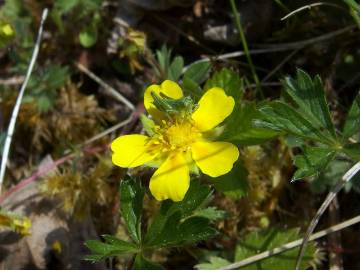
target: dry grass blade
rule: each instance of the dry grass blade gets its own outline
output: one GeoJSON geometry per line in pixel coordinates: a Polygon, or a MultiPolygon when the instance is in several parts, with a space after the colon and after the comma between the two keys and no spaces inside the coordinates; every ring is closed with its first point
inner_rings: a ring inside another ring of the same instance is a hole
{"type": "Polygon", "coordinates": [[[303,6],[291,12],[285,16],[281,18],[281,21],[285,20],[301,11],[308,9],[310,10],[312,8],[318,6],[329,6],[338,8],[342,9],[344,7],[338,6],[340,5],[324,2],[317,2],[319,3],[315,3],[308,5],[303,6]]]}
{"type": "Polygon", "coordinates": [[[318,210],[315,216],[312,220],[309,226],[303,239],[297,259],[295,269],[298,270],[300,266],[301,260],[304,254],[305,248],[309,240],[311,235],[319,221],[322,215],[328,207],[331,202],[335,197],[338,192],[343,188],[345,184],[351,180],[360,170],[360,162],[358,162],[351,168],[346,172],[342,178],[333,188],[329,193],[323,203],[318,210]]]}
{"type": "MultiPolygon", "coordinates": [[[[232,270],[252,264],[267,258],[284,252],[297,247],[301,245],[304,239],[299,239],[289,243],[271,250],[266,251],[241,261],[229,265],[225,267],[220,268],[219,270],[232,270]]],[[[329,227],[328,229],[322,230],[314,234],[309,237],[309,241],[312,241],[318,239],[327,235],[341,230],[360,222],[360,215],[353,218],[333,226],[329,227]]]]}
{"type": "Polygon", "coordinates": [[[128,107],[129,109],[133,111],[135,110],[135,106],[127,99],[123,96],[117,91],[112,87],[106,83],[100,78],[88,69],[83,65],[79,63],[76,63],[77,68],[81,71],[83,72],[87,75],[93,80],[103,87],[104,87],[105,90],[109,92],[110,96],[111,95],[118,100],[128,107]]]}
{"type": "Polygon", "coordinates": [[[48,9],[44,9],[41,20],[40,26],[38,32],[37,38],[33,52],[32,56],[26,75],[25,79],[22,85],[14,107],[9,124],[7,134],[4,145],[0,170],[0,193],[1,195],[2,184],[5,176],[6,166],[9,154],[11,144],[17,118],[19,112],[22,99],[27,85],[29,80],[39,52],[42,35],[43,30],[43,26],[48,14],[48,9]]]}

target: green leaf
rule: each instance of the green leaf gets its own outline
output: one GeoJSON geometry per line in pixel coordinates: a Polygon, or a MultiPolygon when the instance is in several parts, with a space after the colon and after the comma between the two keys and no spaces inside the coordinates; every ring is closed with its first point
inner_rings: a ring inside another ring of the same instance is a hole
{"type": "Polygon", "coordinates": [[[284,86],[286,91],[292,98],[298,106],[298,110],[309,120],[314,121],[318,121],[320,126],[326,129],[331,133],[332,137],[336,138],[335,129],[332,122],[328,106],[326,101],[325,94],[321,80],[320,76],[317,76],[312,80],[310,76],[305,72],[299,69],[298,68],[296,79],[293,79],[290,77],[285,78],[284,82],[284,86]]]}
{"type": "Polygon", "coordinates": [[[184,77],[182,81],[182,85],[183,89],[189,92],[192,97],[193,97],[195,101],[198,101],[201,97],[203,93],[203,91],[201,87],[195,82],[191,79],[187,77],[184,77]]]}
{"type": "Polygon", "coordinates": [[[120,208],[121,214],[124,220],[130,235],[133,240],[137,243],[141,243],[141,217],[143,205],[143,201],[144,191],[138,182],[128,176],[122,182],[121,180],[119,193],[120,199],[120,208]]]}
{"type": "Polygon", "coordinates": [[[206,218],[193,216],[194,212],[207,204],[210,198],[211,192],[209,187],[200,185],[198,181],[191,181],[191,185],[183,200],[179,202],[173,202],[169,200],[163,202],[160,209],[149,228],[145,238],[145,245],[148,247],[153,247],[176,246],[206,239],[215,235],[216,231],[210,226],[209,219],[206,218]]]}
{"type": "Polygon", "coordinates": [[[351,107],[346,120],[345,123],[343,133],[344,138],[347,139],[355,134],[360,132],[360,93],[359,91],[351,107]]]}
{"type": "Polygon", "coordinates": [[[243,81],[239,76],[238,74],[228,69],[225,68],[220,71],[215,73],[206,83],[204,87],[205,92],[206,91],[213,87],[219,87],[223,89],[227,94],[234,97],[235,101],[239,101],[242,97],[244,90],[244,85],[243,81]]]}
{"type": "Polygon", "coordinates": [[[86,48],[89,48],[95,45],[97,41],[98,35],[97,28],[93,26],[90,26],[88,27],[79,33],[79,40],[81,45],[86,48]]]}
{"type": "Polygon", "coordinates": [[[144,129],[149,136],[155,135],[154,134],[155,122],[151,119],[146,116],[147,115],[141,114],[140,117],[141,122],[144,129]]]}
{"type": "MultiPolygon", "coordinates": [[[[273,228],[260,233],[258,232],[249,233],[242,242],[237,245],[235,253],[235,261],[241,261],[247,258],[268,250],[270,250],[295,240],[299,239],[299,230],[295,229],[284,231],[280,231],[273,228]]],[[[299,248],[295,248],[290,250],[267,258],[256,263],[240,268],[246,270],[256,270],[260,269],[273,270],[284,270],[293,269],[299,248]]],[[[316,246],[310,242],[306,249],[305,254],[301,263],[300,269],[304,270],[308,268],[310,262],[314,261],[314,255],[316,251],[316,246]]]]}
{"type": "Polygon", "coordinates": [[[360,143],[354,143],[352,144],[348,144],[344,146],[343,150],[348,156],[357,161],[360,161],[360,143]]]}
{"type": "Polygon", "coordinates": [[[360,5],[354,0],[344,0],[344,2],[346,2],[349,7],[355,11],[360,14],[360,5]]]}
{"type": "Polygon", "coordinates": [[[317,175],[326,168],[330,161],[335,157],[336,151],[332,149],[319,147],[307,147],[306,145],[303,155],[299,155],[295,156],[294,162],[298,169],[293,176],[292,181],[301,179],[305,177],[309,177],[317,175]]]}
{"type": "Polygon", "coordinates": [[[326,144],[333,145],[337,143],[333,138],[331,134],[317,123],[308,120],[299,112],[298,112],[288,105],[284,103],[279,101],[275,101],[261,108],[260,110],[262,114],[262,119],[255,120],[254,124],[258,127],[272,129],[276,131],[283,132],[294,135],[304,138],[321,142],[326,144]]]}
{"type": "MultiPolygon", "coordinates": [[[[334,185],[338,183],[338,182],[349,168],[350,168],[352,164],[347,160],[345,160],[335,159],[331,161],[327,167],[327,169],[322,172],[321,173],[317,178],[313,179],[310,183],[312,185],[310,185],[312,192],[317,193],[322,193],[331,189],[334,185]]],[[[345,190],[349,189],[354,180],[353,180],[345,186],[345,190]]]]}
{"type": "Polygon", "coordinates": [[[234,165],[233,169],[229,173],[219,177],[215,178],[211,181],[213,184],[216,190],[222,192],[227,196],[233,199],[238,199],[246,195],[249,187],[247,180],[248,173],[242,162],[238,161],[234,165]]]}
{"type": "Polygon", "coordinates": [[[202,84],[207,78],[211,68],[211,66],[210,62],[206,62],[208,61],[204,62],[196,62],[190,65],[186,71],[185,72],[183,77],[189,79],[194,82],[198,84],[202,84]]]}
{"type": "Polygon", "coordinates": [[[200,270],[217,270],[230,264],[230,262],[222,258],[213,256],[209,258],[208,262],[202,263],[195,266],[194,268],[200,270]]]}
{"type": "Polygon", "coordinates": [[[194,216],[202,217],[206,218],[210,220],[215,220],[224,219],[227,215],[227,213],[225,211],[217,209],[216,207],[210,207],[206,208],[197,210],[194,214],[194,216]]]}
{"type": "Polygon", "coordinates": [[[184,61],[182,57],[180,56],[176,56],[172,62],[169,68],[168,73],[168,79],[172,80],[173,81],[178,81],[182,73],[182,70],[184,65],[184,61]]]}
{"type": "Polygon", "coordinates": [[[106,243],[96,240],[86,240],[85,244],[91,251],[93,254],[85,257],[86,260],[99,261],[109,257],[129,253],[134,253],[138,252],[138,247],[135,245],[108,235],[104,236],[106,243]]]}
{"type": "Polygon", "coordinates": [[[261,113],[259,112],[255,103],[242,102],[242,104],[236,104],[233,112],[230,116],[226,122],[224,130],[221,135],[219,139],[220,140],[230,141],[231,142],[238,145],[253,145],[262,143],[277,136],[279,132],[269,129],[254,126],[254,119],[261,119],[261,113]]]}
{"type": "Polygon", "coordinates": [[[140,254],[138,254],[135,259],[134,263],[133,270],[163,270],[164,268],[160,265],[156,263],[147,260],[140,254]]]}
{"type": "Polygon", "coordinates": [[[81,0],[57,0],[55,3],[55,8],[60,10],[61,13],[66,13],[72,10],[73,8],[81,3],[81,0]]]}

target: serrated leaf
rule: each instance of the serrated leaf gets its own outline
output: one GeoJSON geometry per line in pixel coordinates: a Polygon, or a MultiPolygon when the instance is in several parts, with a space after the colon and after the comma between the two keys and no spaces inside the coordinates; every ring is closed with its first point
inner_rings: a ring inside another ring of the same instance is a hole
{"type": "Polygon", "coordinates": [[[132,239],[137,243],[141,243],[141,217],[143,205],[143,201],[144,191],[138,182],[128,176],[122,182],[121,180],[119,192],[120,200],[120,208],[121,214],[125,222],[127,228],[132,239]]]}
{"type": "Polygon", "coordinates": [[[296,79],[289,77],[285,78],[284,83],[284,87],[286,91],[292,98],[295,102],[299,108],[297,109],[305,115],[308,120],[314,121],[318,121],[320,126],[324,128],[329,131],[332,137],[336,138],[335,131],[331,118],[328,106],[326,101],[325,94],[321,80],[320,76],[316,76],[313,80],[307,73],[302,70],[298,69],[297,72],[296,79]]]}
{"type": "Polygon", "coordinates": [[[163,270],[164,268],[162,266],[158,264],[145,259],[141,254],[138,254],[135,259],[133,269],[136,270],[163,270]]]}
{"type": "Polygon", "coordinates": [[[355,134],[360,132],[360,93],[359,91],[351,107],[347,117],[345,123],[343,131],[343,137],[346,139],[354,135],[355,134]]]}
{"type": "Polygon", "coordinates": [[[248,173],[242,162],[238,161],[234,165],[233,169],[229,173],[219,177],[215,178],[211,181],[213,184],[216,190],[222,192],[227,196],[233,199],[238,199],[246,195],[249,187],[247,180],[248,173]]]}
{"type": "Polygon", "coordinates": [[[193,243],[210,238],[216,235],[217,233],[215,229],[211,227],[209,219],[197,216],[188,218],[183,221],[181,219],[181,215],[180,210],[169,217],[166,222],[161,232],[150,242],[146,243],[147,247],[157,248],[166,247],[171,247],[180,246],[193,243]]]}
{"type": "Polygon", "coordinates": [[[205,239],[215,235],[216,231],[209,225],[209,219],[200,217],[191,217],[197,209],[201,209],[209,200],[211,192],[209,187],[200,185],[198,181],[191,181],[191,185],[182,202],[173,202],[169,200],[163,202],[160,209],[149,228],[145,238],[145,246],[152,247],[176,246],[186,243],[191,243],[205,239]]]}
{"type": "Polygon", "coordinates": [[[305,177],[309,177],[317,175],[326,168],[330,161],[335,157],[336,151],[332,149],[327,148],[315,147],[305,147],[303,154],[295,156],[294,162],[297,168],[298,168],[293,177],[292,180],[293,181],[301,179],[305,177]]]}
{"type": "Polygon", "coordinates": [[[168,79],[175,81],[178,81],[182,73],[183,65],[184,67],[184,61],[182,57],[180,56],[176,56],[172,62],[169,68],[168,73],[168,79]]]}
{"type": "MultiPolygon", "coordinates": [[[[273,228],[263,232],[255,232],[248,234],[242,242],[237,245],[235,253],[235,261],[238,262],[262,252],[276,248],[287,243],[299,239],[299,230],[295,229],[284,231],[280,231],[273,228]]],[[[296,248],[277,255],[271,256],[265,259],[241,268],[245,270],[256,270],[260,269],[273,270],[284,270],[293,269],[299,248],[296,248]]],[[[309,267],[309,263],[313,260],[316,249],[315,245],[313,243],[309,243],[299,269],[305,270],[309,267]]]]}
{"type": "Polygon", "coordinates": [[[213,256],[209,258],[208,262],[203,263],[195,265],[195,267],[193,268],[200,270],[217,270],[230,264],[230,262],[220,257],[215,257],[213,256]]]}
{"type": "Polygon", "coordinates": [[[215,73],[206,83],[204,87],[205,92],[206,91],[213,87],[219,87],[223,89],[228,94],[226,95],[230,95],[234,97],[235,101],[239,101],[242,97],[244,90],[244,86],[243,81],[238,74],[228,69],[225,68],[220,71],[215,73]]]}
{"type": "Polygon", "coordinates": [[[244,102],[241,104],[236,104],[233,112],[229,118],[226,122],[224,130],[220,136],[219,140],[229,141],[235,144],[240,145],[253,145],[262,143],[273,138],[279,134],[279,132],[269,129],[254,126],[254,119],[261,119],[261,113],[259,112],[255,103],[248,103],[244,102]]]}
{"type": "Polygon", "coordinates": [[[185,72],[183,77],[189,79],[194,82],[198,84],[202,84],[207,78],[211,68],[211,66],[210,62],[196,62],[192,64],[191,64],[185,72]]]}
{"type": "Polygon", "coordinates": [[[98,261],[113,256],[115,256],[128,253],[134,253],[138,252],[138,249],[136,245],[117,239],[116,241],[114,240],[110,241],[110,243],[104,243],[100,241],[96,240],[86,240],[85,244],[91,251],[94,254],[86,256],[85,259],[88,260],[98,261]]]}
{"type": "Polygon", "coordinates": [[[353,144],[348,144],[344,146],[343,150],[348,156],[357,161],[360,161],[360,143],[351,143],[353,144]]]}
{"type": "Polygon", "coordinates": [[[284,103],[279,101],[275,101],[261,108],[260,110],[262,114],[262,119],[256,120],[254,122],[257,127],[261,127],[276,130],[274,131],[284,132],[289,134],[298,136],[304,138],[321,142],[326,144],[333,145],[337,143],[333,138],[329,132],[315,122],[312,122],[306,119],[302,114],[298,112],[288,105],[284,103]]]}

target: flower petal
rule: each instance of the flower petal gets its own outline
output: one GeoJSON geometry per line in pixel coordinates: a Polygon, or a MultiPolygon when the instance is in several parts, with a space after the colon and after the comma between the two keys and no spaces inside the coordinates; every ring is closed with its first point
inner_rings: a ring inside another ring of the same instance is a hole
{"type": "Polygon", "coordinates": [[[162,114],[153,104],[153,98],[151,94],[153,92],[154,92],[158,95],[162,94],[166,96],[167,97],[174,99],[179,99],[184,96],[182,90],[178,84],[174,82],[169,80],[165,80],[161,85],[157,85],[155,84],[151,85],[145,90],[144,97],[144,105],[148,113],[152,115],[154,117],[158,119],[161,118],[161,114],[162,114]]]}
{"type": "Polygon", "coordinates": [[[150,181],[149,187],[152,194],[159,201],[168,199],[172,199],[174,201],[182,201],[189,187],[190,183],[189,167],[187,163],[183,153],[178,153],[168,157],[166,161],[155,172],[150,181]]]}
{"type": "Polygon", "coordinates": [[[225,174],[229,172],[232,168],[234,163],[239,157],[239,152],[236,146],[230,143],[226,142],[214,142],[198,141],[191,145],[192,152],[192,156],[198,166],[202,172],[212,177],[217,177],[225,174]]]}
{"type": "Polygon", "coordinates": [[[198,104],[199,106],[196,110],[192,115],[192,119],[194,120],[196,126],[202,131],[207,131],[212,129],[221,123],[228,116],[232,113],[234,107],[235,101],[231,96],[227,96],[224,90],[217,87],[215,87],[208,90],[201,98],[198,104]]]}
{"type": "Polygon", "coordinates": [[[114,140],[111,145],[111,148],[113,152],[112,158],[112,162],[116,165],[122,167],[128,168],[135,167],[142,165],[154,159],[157,154],[149,151],[147,144],[150,138],[146,136],[134,134],[135,135],[129,135],[121,136],[114,140]]]}

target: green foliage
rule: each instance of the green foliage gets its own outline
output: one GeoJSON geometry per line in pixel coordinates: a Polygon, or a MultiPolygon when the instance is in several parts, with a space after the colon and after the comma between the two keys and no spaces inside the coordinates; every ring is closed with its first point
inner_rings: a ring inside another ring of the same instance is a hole
{"type": "Polygon", "coordinates": [[[313,79],[305,72],[299,69],[298,68],[296,78],[286,77],[283,83],[287,94],[289,94],[298,107],[297,111],[304,115],[306,119],[316,123],[316,126],[323,128],[330,132],[331,136],[336,140],[335,130],[334,126],[332,122],[328,106],[326,100],[325,95],[320,77],[318,75],[313,79]]]}
{"type": "Polygon", "coordinates": [[[97,240],[86,240],[85,244],[91,251],[94,255],[87,255],[84,260],[95,261],[99,261],[107,258],[113,256],[129,253],[135,253],[138,251],[138,247],[131,243],[121,240],[109,235],[103,235],[105,243],[101,242],[97,240]]]}
{"type": "Polygon", "coordinates": [[[183,201],[179,202],[173,202],[169,200],[163,202],[159,211],[155,216],[147,231],[146,235],[142,238],[141,223],[141,219],[144,191],[140,184],[128,177],[121,182],[119,191],[120,201],[120,213],[125,222],[125,225],[134,243],[127,242],[108,235],[103,236],[105,243],[95,240],[86,241],[86,245],[94,254],[87,256],[86,260],[96,261],[126,253],[139,253],[135,260],[134,269],[163,269],[158,265],[146,260],[142,255],[143,251],[167,247],[167,248],[177,246],[194,243],[203,240],[205,240],[216,235],[216,230],[211,227],[210,221],[225,217],[225,212],[212,207],[205,208],[211,197],[211,191],[209,187],[200,185],[199,181],[192,181],[191,185],[183,201]]]}
{"type": "Polygon", "coordinates": [[[199,85],[203,83],[205,81],[209,74],[211,68],[211,64],[208,62],[195,62],[189,66],[185,72],[183,77],[186,78],[199,85]]]}
{"type": "Polygon", "coordinates": [[[184,64],[184,61],[182,57],[180,56],[176,56],[171,63],[169,67],[168,74],[170,80],[177,81],[181,75],[184,64]]]}
{"type": "Polygon", "coordinates": [[[129,176],[121,182],[119,191],[120,201],[120,208],[122,216],[129,231],[131,238],[137,243],[141,243],[141,219],[143,199],[144,195],[144,191],[138,182],[133,180],[129,176]]]}
{"type": "Polygon", "coordinates": [[[345,140],[356,134],[360,132],[360,93],[359,91],[351,107],[346,119],[343,131],[343,136],[345,140]]]}
{"type": "Polygon", "coordinates": [[[246,195],[249,187],[247,180],[248,173],[242,162],[238,161],[234,165],[233,169],[229,173],[222,176],[216,178],[211,181],[217,191],[223,192],[226,196],[234,199],[238,199],[246,195]]]}
{"type": "MultiPolygon", "coordinates": [[[[236,248],[234,261],[238,262],[261,253],[281,246],[299,238],[299,230],[295,229],[285,230],[280,230],[273,228],[262,232],[253,232],[245,236],[245,239],[237,244],[236,248]]],[[[251,270],[265,269],[268,270],[285,270],[292,269],[298,252],[298,248],[292,249],[276,255],[271,255],[265,259],[243,267],[240,269],[251,270]]],[[[196,269],[203,270],[213,270],[228,266],[231,262],[220,257],[210,257],[208,261],[195,266],[196,269]]],[[[316,247],[312,242],[306,249],[304,258],[302,261],[300,269],[306,270],[315,260],[316,247]]]]}
{"type": "Polygon", "coordinates": [[[183,201],[177,202],[165,201],[162,205],[159,212],[155,217],[153,222],[149,228],[145,240],[145,245],[152,247],[177,246],[191,243],[203,240],[215,236],[216,232],[210,225],[209,219],[197,216],[193,216],[193,212],[203,207],[207,203],[210,198],[211,192],[209,187],[201,186],[198,181],[192,181],[192,184],[187,192],[183,201]]]}
{"type": "MultiPolygon", "coordinates": [[[[315,193],[322,193],[332,188],[341,178],[347,170],[351,167],[351,163],[349,161],[337,159],[334,159],[334,160],[330,162],[326,170],[320,173],[319,177],[315,178],[310,182],[311,186],[311,190],[315,193]]],[[[345,190],[349,190],[351,187],[351,181],[346,187],[345,185],[345,190]]]]}
{"type": "Polygon", "coordinates": [[[344,151],[348,156],[357,161],[360,161],[360,143],[351,143],[353,144],[348,144],[344,146],[344,151]]]}
{"type": "Polygon", "coordinates": [[[244,89],[244,83],[237,73],[229,69],[224,68],[220,71],[215,73],[205,84],[204,89],[206,91],[213,87],[218,87],[223,88],[227,95],[233,96],[235,100],[236,101],[240,101],[243,95],[244,89]]]}
{"type": "Polygon", "coordinates": [[[199,270],[218,270],[218,269],[229,265],[230,263],[229,261],[224,259],[220,257],[211,256],[208,260],[208,262],[206,262],[196,265],[195,268],[199,270]]]}
{"type": "Polygon", "coordinates": [[[89,27],[88,27],[81,32],[80,32],[79,36],[79,40],[81,45],[86,48],[89,48],[95,45],[97,41],[97,35],[98,37],[97,29],[91,26],[89,27]]]}
{"type": "MultiPolygon", "coordinates": [[[[248,234],[242,242],[237,245],[235,256],[235,261],[240,261],[265,251],[270,250],[295,240],[299,239],[299,230],[295,229],[281,231],[273,228],[262,232],[255,232],[248,234]]],[[[259,269],[274,270],[285,270],[292,269],[299,250],[299,248],[295,248],[277,255],[271,256],[261,261],[241,268],[247,270],[255,270],[259,269]]],[[[304,270],[309,267],[309,263],[313,260],[316,249],[315,245],[312,243],[306,248],[305,255],[299,268],[304,270]]]]}
{"type": "MultiPolygon", "coordinates": [[[[293,136],[294,137],[303,139],[305,144],[309,142],[322,145],[321,147],[305,146],[303,149],[303,154],[296,156],[294,161],[298,169],[293,177],[294,180],[317,175],[335,158],[336,154],[342,151],[350,155],[350,151],[344,150],[341,144],[338,140],[325,97],[325,93],[320,78],[317,76],[313,79],[302,70],[298,70],[296,78],[286,78],[283,83],[285,91],[291,99],[287,104],[282,101],[275,101],[261,108],[262,115],[262,119],[256,120],[255,124],[259,127],[264,127],[293,136]]],[[[353,118],[357,113],[356,104],[349,114],[351,120],[345,125],[347,128],[346,134],[352,134],[351,128],[354,128],[354,124],[350,121],[358,121],[353,118]]],[[[355,146],[351,146],[354,150],[353,154],[356,154],[355,146]]]]}
{"type": "Polygon", "coordinates": [[[36,73],[32,75],[29,81],[27,94],[24,98],[24,102],[36,102],[39,112],[46,112],[50,110],[54,105],[56,100],[57,94],[57,90],[64,86],[67,81],[69,77],[69,72],[67,67],[63,67],[58,65],[51,65],[45,69],[41,69],[36,73]]]}
{"type": "Polygon", "coordinates": [[[183,58],[180,56],[176,56],[173,60],[172,57],[172,50],[167,48],[164,44],[161,49],[156,51],[157,64],[159,65],[155,66],[154,66],[156,74],[160,81],[167,79],[171,80],[176,81],[180,78],[184,64],[183,58]]]}
{"type": "Polygon", "coordinates": [[[203,91],[200,85],[207,79],[211,68],[211,66],[209,62],[195,62],[188,67],[183,76],[182,81],[182,85],[185,90],[189,92],[192,97],[197,101],[199,100],[203,93],[203,91]]]}
{"type": "Polygon", "coordinates": [[[261,115],[258,109],[256,104],[252,102],[245,102],[245,101],[240,104],[236,104],[233,112],[227,121],[224,130],[221,135],[219,139],[231,142],[238,145],[254,145],[259,144],[273,138],[279,134],[279,132],[273,130],[260,127],[256,127],[253,122],[261,117],[261,115]]]}
{"type": "Polygon", "coordinates": [[[257,121],[257,126],[265,127],[282,132],[334,146],[338,144],[334,129],[326,102],[324,90],[319,77],[312,80],[304,71],[298,70],[296,79],[288,78],[284,79],[284,87],[288,95],[293,99],[294,105],[288,105],[281,101],[276,101],[260,109],[263,114],[264,120],[257,121]]]}
{"type": "Polygon", "coordinates": [[[302,155],[295,156],[294,162],[298,169],[293,176],[292,181],[294,181],[306,177],[317,176],[320,172],[326,168],[330,161],[335,157],[336,151],[328,148],[316,147],[309,147],[305,146],[304,150],[302,155]]]}
{"type": "Polygon", "coordinates": [[[160,270],[165,269],[160,265],[155,263],[147,260],[140,254],[138,254],[135,259],[134,264],[133,270],[160,270]]]}

